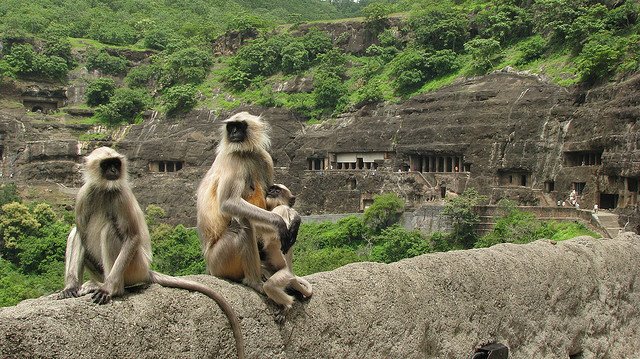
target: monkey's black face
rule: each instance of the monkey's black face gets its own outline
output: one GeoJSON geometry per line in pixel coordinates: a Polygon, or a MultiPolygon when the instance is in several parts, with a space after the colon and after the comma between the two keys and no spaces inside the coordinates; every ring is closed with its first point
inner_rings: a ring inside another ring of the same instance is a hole
{"type": "Polygon", "coordinates": [[[122,164],[120,159],[116,158],[112,158],[110,159],[106,159],[100,162],[100,165],[103,177],[108,180],[118,180],[120,177],[122,164]]]}
{"type": "Polygon", "coordinates": [[[231,142],[242,142],[246,139],[247,131],[247,124],[244,120],[239,122],[231,122],[227,123],[226,127],[228,140],[231,142]]]}

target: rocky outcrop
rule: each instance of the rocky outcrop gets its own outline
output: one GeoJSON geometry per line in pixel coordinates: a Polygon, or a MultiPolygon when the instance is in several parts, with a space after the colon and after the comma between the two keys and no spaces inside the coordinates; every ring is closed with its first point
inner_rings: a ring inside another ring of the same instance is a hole
{"type": "MultiPolygon", "coordinates": [[[[314,295],[308,301],[296,304],[283,326],[276,325],[273,318],[275,307],[262,296],[244,287],[207,276],[193,276],[195,280],[211,286],[228,298],[240,317],[248,358],[467,358],[480,343],[498,342],[510,347],[510,358],[631,358],[640,354],[639,318],[640,270],[636,264],[640,251],[640,236],[626,233],[613,240],[600,240],[584,237],[558,243],[543,240],[526,245],[498,245],[490,248],[425,255],[391,264],[359,263],[306,277],[314,285],[314,295]]],[[[85,298],[58,300],[48,297],[25,301],[16,306],[0,309],[0,357],[21,358],[102,358],[176,358],[235,357],[234,343],[227,320],[219,308],[203,295],[153,285],[103,306],[94,305],[85,298]]]]}
{"type": "MultiPolygon", "coordinates": [[[[624,212],[622,227],[629,220],[628,230],[637,230],[640,220],[637,208],[640,178],[637,117],[640,75],[589,91],[556,86],[537,76],[505,70],[485,76],[465,79],[436,91],[420,95],[399,104],[371,104],[318,124],[309,124],[295,112],[280,108],[237,108],[262,115],[272,128],[272,155],[277,168],[276,181],[285,184],[298,195],[297,209],[304,214],[361,212],[378,193],[394,192],[403,197],[409,208],[418,208],[440,200],[445,193],[460,193],[472,186],[489,197],[491,205],[507,197],[523,205],[553,206],[559,201],[569,203],[571,190],[577,190],[581,208],[590,209],[593,205],[624,212]],[[374,156],[377,168],[338,169],[338,158],[343,155],[358,157],[374,156]],[[430,166],[441,170],[431,172],[430,166]]],[[[132,180],[136,194],[143,205],[156,204],[166,209],[170,222],[191,225],[195,223],[195,188],[213,161],[219,121],[232,112],[198,110],[177,118],[165,118],[152,113],[142,124],[123,127],[98,141],[78,140],[83,131],[80,127],[55,123],[44,116],[0,116],[0,134],[4,134],[3,174],[13,174],[12,179],[26,183],[45,180],[75,187],[80,178],[75,165],[66,167],[75,174],[63,173],[64,166],[47,170],[46,153],[30,160],[22,151],[40,141],[60,142],[77,141],[80,151],[74,151],[72,145],[65,161],[81,162],[81,156],[98,145],[112,144],[131,158],[132,180]],[[179,162],[183,169],[172,173],[158,173],[152,169],[158,161],[179,162]]],[[[95,127],[85,125],[84,136],[95,133],[95,127]]],[[[54,143],[44,148],[59,148],[54,143]]]]}

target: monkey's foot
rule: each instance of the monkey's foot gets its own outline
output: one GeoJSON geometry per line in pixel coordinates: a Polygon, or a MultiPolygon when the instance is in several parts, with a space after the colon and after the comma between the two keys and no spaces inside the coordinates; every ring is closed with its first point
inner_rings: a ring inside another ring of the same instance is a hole
{"type": "Polygon", "coordinates": [[[73,298],[78,297],[78,288],[67,288],[69,289],[65,289],[59,293],[58,298],[58,299],[62,299],[73,298]]]}
{"type": "Polygon", "coordinates": [[[275,322],[280,325],[283,325],[286,319],[287,314],[289,310],[289,308],[284,308],[277,310],[275,314],[275,322]]]}
{"type": "Polygon", "coordinates": [[[101,304],[100,305],[109,303],[111,300],[111,295],[106,291],[102,289],[97,289],[93,291],[92,292],[92,301],[97,304],[101,304]]]}
{"type": "Polygon", "coordinates": [[[265,282],[259,281],[260,282],[250,281],[245,278],[242,282],[245,285],[255,290],[256,291],[261,294],[265,294],[263,287],[264,283],[265,282]]]}

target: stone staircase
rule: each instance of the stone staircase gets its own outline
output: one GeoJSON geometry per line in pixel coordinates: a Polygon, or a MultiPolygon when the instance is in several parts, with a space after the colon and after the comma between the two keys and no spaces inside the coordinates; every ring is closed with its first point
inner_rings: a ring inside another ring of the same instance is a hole
{"type": "Polygon", "coordinates": [[[607,231],[610,237],[612,238],[616,237],[623,228],[619,226],[618,219],[618,215],[613,213],[602,210],[595,214],[594,214],[598,219],[600,223],[607,231]]]}

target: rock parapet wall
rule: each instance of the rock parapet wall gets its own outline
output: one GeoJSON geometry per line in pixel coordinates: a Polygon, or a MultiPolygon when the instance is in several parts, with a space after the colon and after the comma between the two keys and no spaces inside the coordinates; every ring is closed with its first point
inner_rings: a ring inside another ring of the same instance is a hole
{"type": "MultiPolygon", "coordinates": [[[[640,236],[626,232],[613,240],[596,240],[586,236],[557,243],[542,240],[526,245],[498,245],[490,248],[425,255],[391,264],[359,263],[306,277],[314,285],[314,296],[309,300],[295,305],[283,326],[276,325],[273,318],[275,307],[262,296],[244,287],[204,275],[192,278],[219,291],[228,299],[239,315],[249,358],[468,358],[478,344],[497,341],[510,347],[510,358],[565,358],[576,355],[586,358],[629,358],[640,354],[639,314],[640,290],[638,259],[640,255],[640,236]]],[[[103,306],[94,305],[85,299],[54,300],[48,297],[25,301],[14,307],[0,309],[0,357],[93,358],[194,358],[235,356],[233,339],[227,320],[217,305],[203,295],[153,285],[103,306]]]]}

